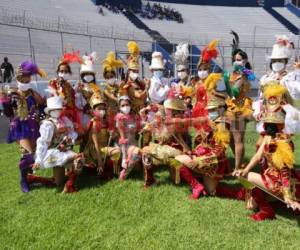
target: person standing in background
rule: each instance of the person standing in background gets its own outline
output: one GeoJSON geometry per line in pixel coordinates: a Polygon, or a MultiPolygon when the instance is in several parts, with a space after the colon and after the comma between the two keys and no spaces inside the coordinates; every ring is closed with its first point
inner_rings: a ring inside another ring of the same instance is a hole
{"type": "Polygon", "coordinates": [[[3,78],[3,83],[7,83],[5,82],[11,83],[12,79],[12,78],[14,75],[14,69],[11,63],[9,61],[8,63],[8,58],[6,57],[4,57],[4,61],[1,65],[2,76],[3,78]]]}

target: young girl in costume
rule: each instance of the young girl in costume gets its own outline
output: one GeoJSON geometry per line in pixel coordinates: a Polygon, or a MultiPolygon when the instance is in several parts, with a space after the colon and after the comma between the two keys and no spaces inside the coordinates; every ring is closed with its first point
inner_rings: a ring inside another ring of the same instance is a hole
{"type": "Polygon", "coordinates": [[[119,163],[120,151],[118,147],[109,147],[112,142],[112,134],[114,129],[114,125],[108,116],[107,111],[107,104],[98,93],[94,93],[90,100],[90,106],[93,111],[92,117],[88,126],[87,135],[88,140],[86,144],[83,152],[85,157],[85,162],[92,165],[97,168],[99,175],[107,179],[111,179],[115,173],[118,177],[119,173],[119,163]]]}
{"type": "Polygon", "coordinates": [[[285,104],[284,96],[287,92],[286,88],[280,85],[273,84],[265,87],[263,93],[266,103],[264,106],[264,111],[262,115],[262,119],[265,132],[263,139],[256,153],[244,169],[238,170],[235,174],[244,178],[257,186],[251,192],[259,211],[251,216],[253,220],[258,221],[275,218],[275,212],[265,198],[265,194],[259,187],[264,189],[283,200],[287,206],[292,208],[293,210],[300,209],[300,206],[295,195],[296,189],[295,185],[297,176],[294,169],[295,160],[293,150],[293,145],[290,136],[282,132],[285,126],[286,117],[285,106],[289,104],[285,104]],[[250,172],[257,164],[261,164],[261,173],[250,172]]]}
{"type": "Polygon", "coordinates": [[[51,180],[44,178],[35,176],[30,174],[32,171],[32,165],[34,162],[34,154],[36,145],[36,141],[39,136],[40,109],[44,106],[44,100],[37,92],[33,90],[32,80],[32,76],[38,74],[44,78],[47,74],[35,64],[29,61],[24,61],[19,65],[16,77],[17,85],[17,89],[11,89],[7,92],[2,94],[1,101],[4,108],[4,112],[10,119],[9,130],[7,140],[8,143],[16,142],[20,146],[21,152],[21,158],[19,163],[20,175],[20,183],[22,191],[26,193],[30,190],[29,184],[33,182],[41,182],[46,184],[50,184],[51,180]]]}
{"type": "Polygon", "coordinates": [[[141,127],[140,121],[140,117],[132,111],[132,106],[130,98],[127,96],[119,96],[119,108],[120,112],[116,116],[116,127],[119,133],[119,146],[121,150],[122,156],[122,160],[121,165],[122,169],[120,173],[120,180],[125,180],[134,167],[141,162],[141,157],[140,150],[138,146],[138,137],[141,127]]]}
{"type": "MultiPolygon", "coordinates": [[[[67,193],[76,192],[75,185],[75,181],[79,171],[81,170],[81,166],[82,154],[75,153],[72,148],[78,135],[75,131],[72,122],[66,116],[62,115],[63,109],[63,102],[62,98],[58,96],[47,98],[47,107],[45,111],[50,117],[42,121],[40,128],[40,136],[37,141],[36,156],[33,167],[34,169],[61,168],[67,168],[69,178],[65,185],[63,193],[67,193]]],[[[56,179],[56,184],[60,184],[56,179]]]]}

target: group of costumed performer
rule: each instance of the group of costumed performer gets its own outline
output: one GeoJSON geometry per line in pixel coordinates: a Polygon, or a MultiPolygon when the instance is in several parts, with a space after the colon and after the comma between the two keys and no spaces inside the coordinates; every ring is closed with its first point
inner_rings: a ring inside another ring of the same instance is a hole
{"type": "Polygon", "coordinates": [[[295,163],[292,136],[298,133],[300,128],[300,112],[293,105],[294,99],[299,99],[299,71],[300,65],[297,61],[292,72],[287,71],[288,61],[292,54],[292,44],[287,36],[278,36],[270,58],[270,72],[261,78],[257,100],[253,102],[248,96],[252,82],[256,80],[245,52],[239,48],[239,36],[234,32],[232,56],[233,68],[231,72],[220,72],[216,64],[218,39],[213,40],[202,49],[197,68],[197,75],[192,77],[189,68],[189,44],[179,44],[174,55],[176,66],[176,76],[172,81],[164,77],[165,64],[162,53],[155,51],[152,55],[150,70],[152,75],[150,79],[140,77],[140,49],[137,43],[133,41],[128,42],[127,72],[123,75],[124,63],[112,52],[108,52],[106,57],[102,62],[104,83],[97,84],[95,64],[99,58],[96,52],[80,57],[79,52],[65,53],[57,67],[57,76],[49,82],[47,100],[34,91],[31,76],[37,74],[45,76],[43,71],[29,61],[21,63],[17,75],[17,88],[12,87],[7,91],[1,91],[1,103],[4,108],[4,112],[11,120],[7,142],[18,142],[22,153],[19,165],[21,178],[20,183],[23,192],[28,192],[32,183],[40,183],[51,186],[64,185],[64,193],[76,192],[75,180],[85,167],[96,169],[101,178],[110,179],[115,176],[124,181],[129,178],[133,169],[139,166],[143,169],[144,187],[148,188],[157,183],[155,177],[155,169],[165,166],[169,170],[171,179],[176,185],[182,181],[190,185],[192,193],[189,198],[197,199],[202,195],[209,195],[246,200],[248,207],[259,211],[250,217],[257,221],[275,218],[274,208],[268,200],[267,195],[274,197],[294,210],[300,209],[298,201],[300,189],[297,183],[300,176],[294,168],[295,163]],[[246,123],[255,119],[260,137],[256,145],[256,153],[247,164],[243,164],[246,123]],[[231,173],[238,178],[244,186],[237,189],[220,182],[231,173]],[[79,81],[73,86],[70,81],[72,72],[71,63],[80,63],[79,81]],[[31,174],[33,170],[53,168],[53,178],[46,178],[31,174]],[[230,145],[234,155],[236,164],[231,168],[225,152],[230,145]],[[225,84],[227,95],[217,89],[223,77],[225,84]],[[261,174],[250,171],[257,165],[261,166],[261,174]],[[78,152],[73,148],[76,144],[80,146],[78,152]]]}

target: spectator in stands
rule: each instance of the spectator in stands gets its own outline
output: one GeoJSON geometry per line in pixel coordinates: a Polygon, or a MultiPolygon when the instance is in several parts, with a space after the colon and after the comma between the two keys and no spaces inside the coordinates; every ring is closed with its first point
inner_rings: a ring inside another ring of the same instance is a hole
{"type": "Polygon", "coordinates": [[[14,69],[11,63],[9,62],[7,57],[4,57],[4,61],[1,65],[1,69],[3,76],[3,82],[6,83],[7,81],[9,84],[12,80],[13,75],[14,77],[14,69]]]}

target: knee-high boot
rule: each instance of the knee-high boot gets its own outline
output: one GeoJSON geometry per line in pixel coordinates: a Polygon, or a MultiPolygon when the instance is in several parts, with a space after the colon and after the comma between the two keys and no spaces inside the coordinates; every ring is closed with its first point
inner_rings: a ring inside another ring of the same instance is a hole
{"type": "Polygon", "coordinates": [[[221,186],[219,183],[216,189],[216,196],[233,199],[241,200],[245,200],[246,190],[245,188],[241,188],[237,189],[222,184],[221,186]]]}
{"type": "Polygon", "coordinates": [[[265,196],[265,195],[262,190],[258,189],[259,188],[254,188],[252,191],[252,196],[256,203],[257,203],[259,210],[257,213],[251,215],[250,218],[255,221],[260,221],[268,219],[275,219],[275,213],[273,209],[270,204],[266,201],[265,196]]]}
{"type": "Polygon", "coordinates": [[[204,186],[200,183],[198,181],[193,175],[192,171],[188,168],[184,166],[180,168],[180,177],[187,183],[191,186],[192,190],[192,195],[189,197],[193,199],[197,199],[199,198],[201,194],[206,195],[206,192],[204,186]]]}
{"type": "Polygon", "coordinates": [[[29,192],[30,191],[29,184],[27,180],[27,176],[28,174],[31,170],[31,166],[34,162],[34,159],[32,154],[24,154],[21,158],[19,163],[20,175],[20,182],[21,190],[25,193],[29,192]]]}
{"type": "Polygon", "coordinates": [[[68,174],[68,179],[64,187],[63,193],[70,193],[77,192],[76,187],[75,189],[75,184],[77,177],[77,173],[73,170],[71,170],[68,174]]]}

